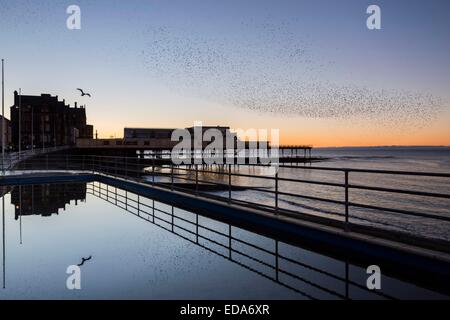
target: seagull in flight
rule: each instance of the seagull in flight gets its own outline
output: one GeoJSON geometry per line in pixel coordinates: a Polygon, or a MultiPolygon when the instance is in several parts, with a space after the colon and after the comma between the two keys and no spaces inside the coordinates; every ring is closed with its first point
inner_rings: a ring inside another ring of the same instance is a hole
{"type": "Polygon", "coordinates": [[[92,96],[88,93],[86,93],[82,90],[84,89],[78,88],[76,89],[81,92],[81,96],[86,96],[90,97],[92,96]]]}
{"type": "Polygon", "coordinates": [[[79,264],[78,265],[79,267],[83,266],[85,262],[91,260],[92,258],[92,256],[90,256],[87,258],[82,257],[82,262],[79,264]]]}

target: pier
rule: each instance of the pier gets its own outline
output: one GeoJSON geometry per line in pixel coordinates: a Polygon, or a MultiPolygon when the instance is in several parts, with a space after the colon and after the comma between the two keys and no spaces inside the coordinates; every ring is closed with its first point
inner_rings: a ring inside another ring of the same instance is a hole
{"type": "MultiPolygon", "coordinates": [[[[156,159],[158,163],[167,165],[172,163],[171,158],[173,148],[179,143],[168,138],[163,139],[159,138],[126,138],[124,139],[78,139],[76,147],[71,149],[70,154],[75,155],[112,156],[137,157],[144,161],[149,160],[156,159]]],[[[275,147],[278,153],[278,161],[281,163],[309,163],[321,160],[317,157],[313,157],[312,153],[313,147],[309,145],[281,145],[275,147]]],[[[258,150],[255,151],[253,156],[250,152],[244,156],[240,155],[237,150],[230,150],[225,149],[218,151],[215,155],[207,154],[201,154],[202,158],[208,157],[223,158],[223,163],[227,163],[226,158],[234,157],[234,163],[245,163],[243,164],[258,163],[256,161],[258,150]]],[[[192,149],[189,158],[198,155],[196,150],[192,149]]],[[[272,149],[269,143],[266,147],[269,152],[272,149]]],[[[246,149],[249,149],[247,142],[246,149]]]]}

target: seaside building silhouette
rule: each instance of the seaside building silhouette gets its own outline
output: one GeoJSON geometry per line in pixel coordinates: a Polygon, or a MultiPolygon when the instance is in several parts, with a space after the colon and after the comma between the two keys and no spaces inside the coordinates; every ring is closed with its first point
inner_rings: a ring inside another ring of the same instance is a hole
{"type": "Polygon", "coordinates": [[[58,146],[75,145],[77,138],[93,138],[93,126],[87,124],[86,115],[86,110],[84,106],[78,107],[77,102],[73,108],[64,101],[59,101],[57,96],[52,96],[49,94],[42,94],[39,96],[23,95],[19,96],[18,92],[14,91],[14,104],[11,108],[11,132],[13,148],[17,150],[19,145],[19,127],[20,129],[20,136],[22,150],[31,149],[32,144],[36,148],[54,147],[58,146]]]}
{"type": "MultiPolygon", "coordinates": [[[[5,118],[4,117],[5,127],[5,149],[8,149],[11,143],[11,123],[9,119],[5,118]]],[[[3,122],[2,120],[3,118],[0,114],[0,148],[3,144],[3,137],[2,130],[3,122]]]]}

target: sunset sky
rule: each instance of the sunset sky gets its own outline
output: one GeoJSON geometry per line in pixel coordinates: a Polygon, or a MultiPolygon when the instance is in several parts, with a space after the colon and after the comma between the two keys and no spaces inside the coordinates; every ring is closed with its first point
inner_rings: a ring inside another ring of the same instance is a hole
{"type": "Polygon", "coordinates": [[[188,127],[200,120],[206,125],[227,125],[233,128],[279,128],[282,144],[310,144],[318,146],[433,145],[450,145],[450,2],[446,0],[425,1],[409,0],[381,1],[347,0],[270,1],[255,0],[75,1],[0,0],[0,56],[6,60],[5,104],[8,118],[14,91],[21,87],[23,94],[36,95],[47,92],[71,103],[87,104],[88,122],[98,130],[100,137],[122,136],[124,127],[188,127]],[[379,4],[382,14],[382,30],[368,30],[366,26],[366,9],[371,4],[379,4]],[[66,26],[66,7],[75,3],[81,7],[81,30],[68,30],[66,26]],[[76,90],[79,86],[92,94],[92,98],[81,98],[76,90]]]}

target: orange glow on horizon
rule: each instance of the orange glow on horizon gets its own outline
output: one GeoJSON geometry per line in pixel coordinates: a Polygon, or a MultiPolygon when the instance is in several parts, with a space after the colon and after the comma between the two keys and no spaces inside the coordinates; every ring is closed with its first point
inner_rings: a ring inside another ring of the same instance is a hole
{"type": "MultiPolygon", "coordinates": [[[[450,129],[447,129],[447,132],[437,131],[439,132],[430,132],[405,135],[403,134],[386,132],[373,135],[348,135],[343,132],[340,135],[331,133],[327,134],[317,135],[311,133],[306,135],[300,134],[290,133],[280,130],[280,145],[311,145],[314,147],[362,147],[385,146],[450,146],[450,129]]],[[[99,132],[98,138],[123,138],[123,129],[121,130],[99,132]]]]}
{"type": "MultiPolygon", "coordinates": [[[[280,145],[310,145],[314,147],[347,147],[392,146],[450,146],[450,109],[437,119],[431,122],[415,126],[411,124],[403,123],[394,128],[362,119],[342,120],[293,118],[278,118],[265,115],[261,116],[243,112],[239,116],[231,115],[223,115],[203,121],[203,125],[217,125],[230,126],[232,131],[241,128],[245,130],[252,128],[247,124],[252,123],[256,129],[279,129],[280,145]]],[[[126,124],[121,118],[107,119],[89,119],[94,125],[94,134],[97,129],[99,138],[123,138],[123,127],[174,128],[183,128],[193,126],[194,122],[176,116],[170,117],[166,115],[155,116],[151,118],[151,122],[142,119],[150,119],[144,115],[126,124]]]]}

